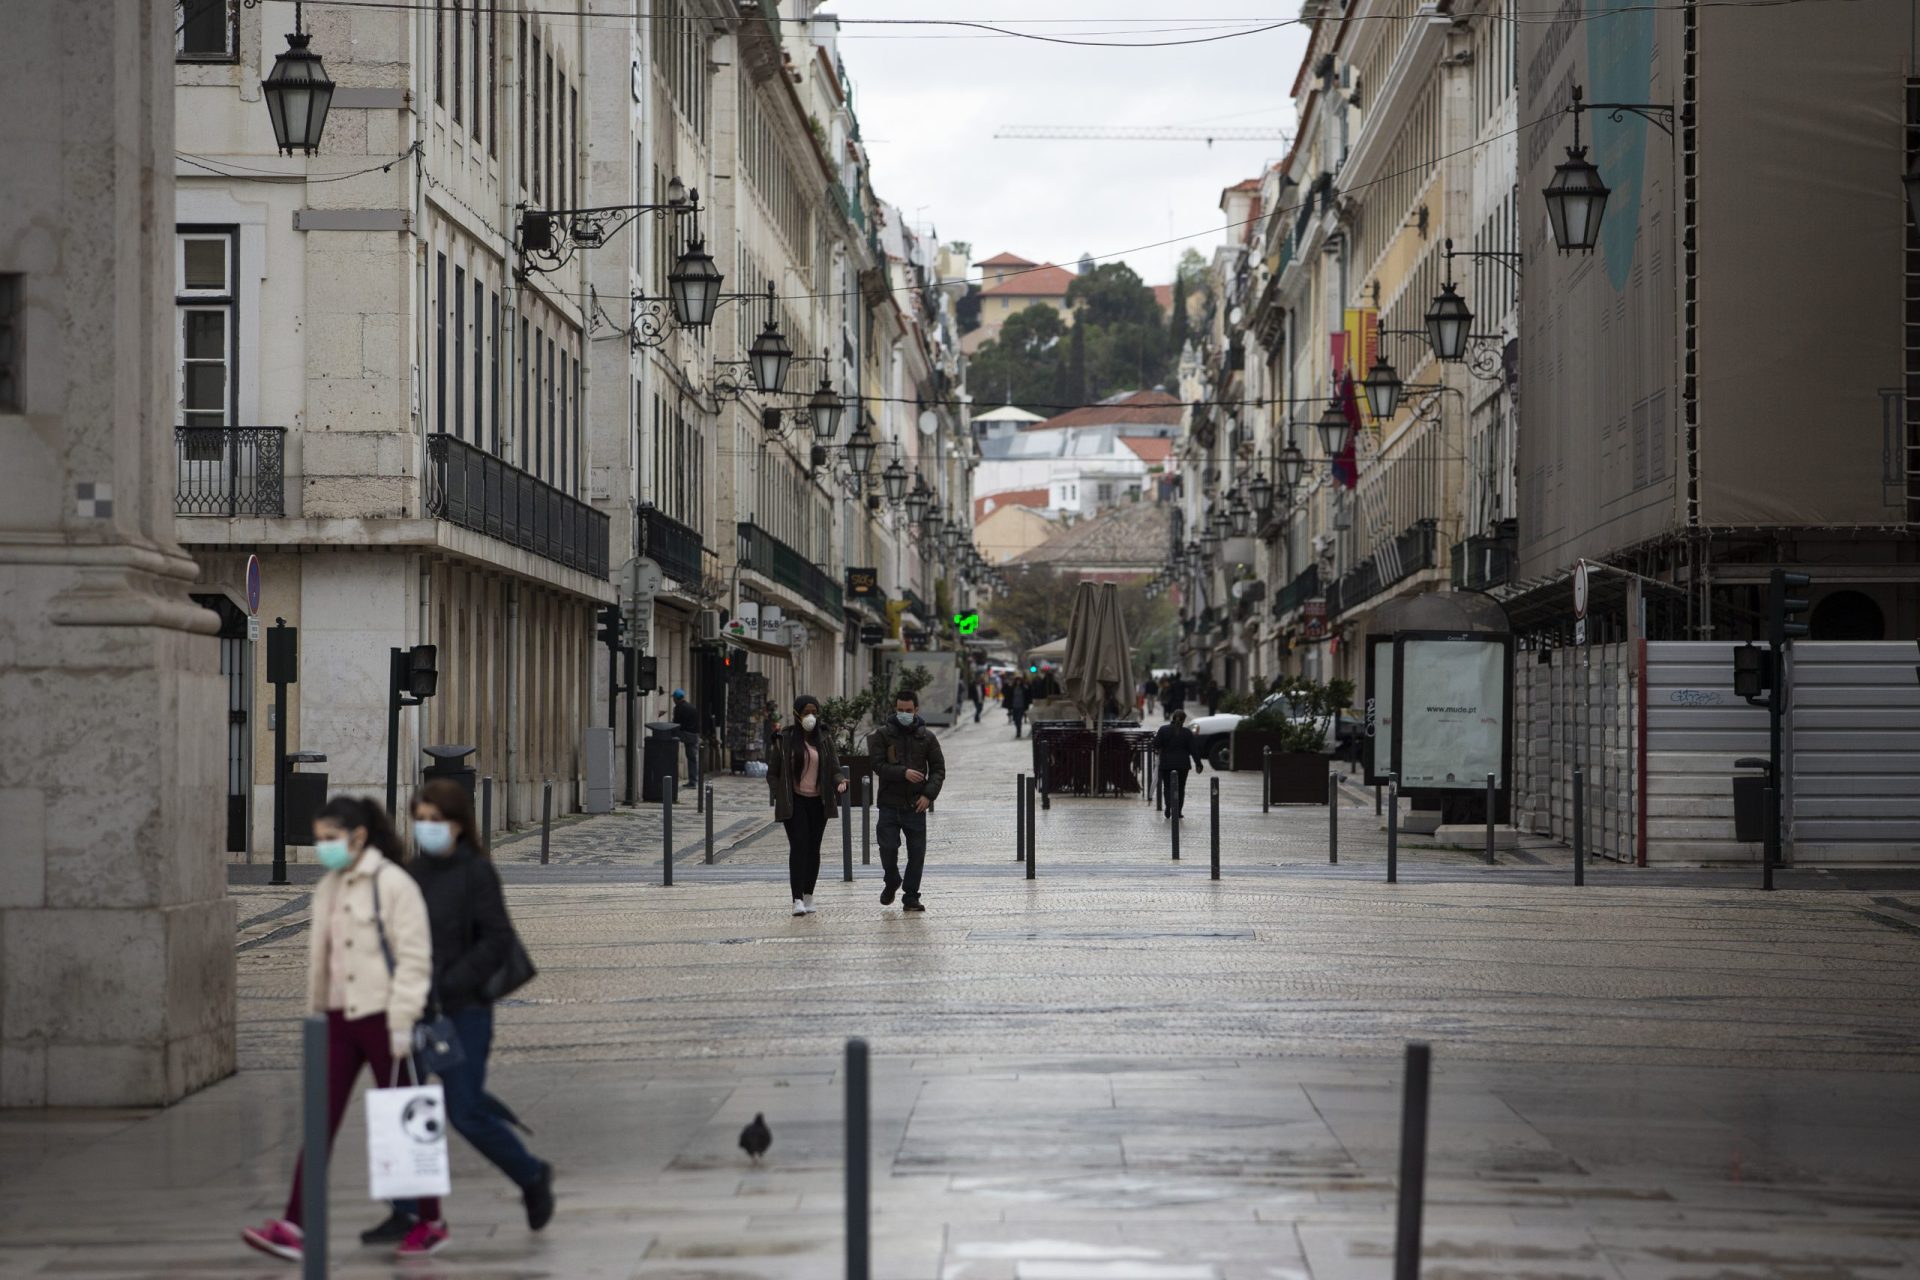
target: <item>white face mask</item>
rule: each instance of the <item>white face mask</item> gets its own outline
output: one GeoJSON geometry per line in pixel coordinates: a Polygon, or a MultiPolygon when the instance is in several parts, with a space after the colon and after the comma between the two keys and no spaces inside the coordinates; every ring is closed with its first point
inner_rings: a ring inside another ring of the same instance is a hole
{"type": "Polygon", "coordinates": [[[439,856],[452,853],[453,843],[450,824],[444,821],[415,820],[413,825],[416,844],[426,855],[439,856]]]}
{"type": "Polygon", "coordinates": [[[896,711],[895,715],[897,723],[904,727],[911,727],[917,717],[917,713],[912,711],[896,711]]]}
{"type": "Polygon", "coordinates": [[[803,729],[809,732],[813,731],[817,724],[817,716],[810,713],[801,717],[800,724],[803,729]]]}

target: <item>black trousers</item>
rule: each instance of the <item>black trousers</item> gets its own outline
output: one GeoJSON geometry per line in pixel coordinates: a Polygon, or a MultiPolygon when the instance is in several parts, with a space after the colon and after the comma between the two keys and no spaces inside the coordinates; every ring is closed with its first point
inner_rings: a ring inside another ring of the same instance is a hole
{"type": "Polygon", "coordinates": [[[1164,812],[1171,818],[1177,818],[1183,815],[1184,796],[1189,770],[1168,768],[1164,767],[1160,771],[1160,785],[1164,812]]]}
{"type": "Polygon", "coordinates": [[[1016,739],[1020,738],[1022,734],[1022,728],[1024,719],[1026,714],[1024,710],[1016,710],[1009,713],[1016,729],[1016,739]]]}
{"type": "Polygon", "coordinates": [[[889,884],[903,884],[904,901],[911,904],[919,900],[926,849],[927,814],[908,808],[879,807],[877,833],[885,881],[889,884]],[[907,866],[903,882],[898,866],[898,852],[903,834],[907,847],[907,866]]]}
{"type": "Polygon", "coordinates": [[[797,795],[793,796],[792,816],[784,822],[789,842],[789,865],[791,897],[799,900],[814,893],[821,865],[821,846],[827,817],[824,798],[797,795]]]}

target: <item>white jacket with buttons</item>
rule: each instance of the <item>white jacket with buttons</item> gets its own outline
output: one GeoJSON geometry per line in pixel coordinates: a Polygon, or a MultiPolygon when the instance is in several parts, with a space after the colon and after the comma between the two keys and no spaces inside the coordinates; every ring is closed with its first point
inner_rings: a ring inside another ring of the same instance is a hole
{"type": "Polygon", "coordinates": [[[385,1012],[396,1045],[422,1016],[431,984],[431,934],[425,902],[412,875],[371,847],[353,868],[327,873],[318,884],[313,897],[310,934],[308,1009],[316,1013],[328,1010],[330,932],[340,923],[335,916],[344,895],[347,934],[342,940],[347,952],[345,1017],[351,1020],[385,1012]],[[376,928],[374,887],[378,878],[380,918],[394,965],[390,975],[381,947],[380,930],[376,928]]]}

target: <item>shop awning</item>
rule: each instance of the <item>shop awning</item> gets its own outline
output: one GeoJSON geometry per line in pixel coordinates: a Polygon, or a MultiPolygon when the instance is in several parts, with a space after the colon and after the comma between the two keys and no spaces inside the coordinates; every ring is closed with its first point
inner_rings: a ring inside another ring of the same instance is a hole
{"type": "Polygon", "coordinates": [[[727,638],[727,643],[744,648],[751,652],[792,661],[792,652],[787,646],[774,644],[755,638],[730,634],[727,638]]]}

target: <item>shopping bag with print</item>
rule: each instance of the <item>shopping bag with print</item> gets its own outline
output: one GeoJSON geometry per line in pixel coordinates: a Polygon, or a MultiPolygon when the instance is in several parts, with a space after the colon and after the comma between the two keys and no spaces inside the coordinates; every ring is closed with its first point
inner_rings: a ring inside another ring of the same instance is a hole
{"type": "Polygon", "coordinates": [[[444,1196],[451,1193],[446,1110],[443,1088],[437,1084],[369,1089],[366,1095],[370,1196],[374,1201],[444,1196]]]}

